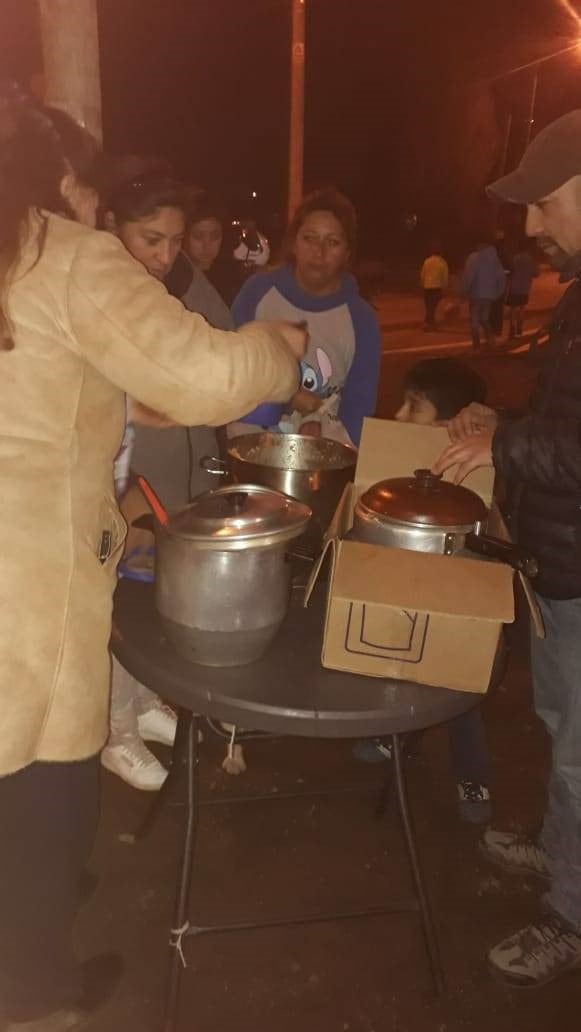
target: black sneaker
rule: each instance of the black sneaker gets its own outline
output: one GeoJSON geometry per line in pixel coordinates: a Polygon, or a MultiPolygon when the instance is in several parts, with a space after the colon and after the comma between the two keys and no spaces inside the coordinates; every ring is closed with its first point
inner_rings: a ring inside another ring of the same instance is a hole
{"type": "Polygon", "coordinates": [[[386,741],[380,738],[371,738],[357,740],[352,749],[352,753],[355,758],[361,762],[372,764],[378,764],[392,760],[392,746],[391,741],[386,741]]]}
{"type": "Polygon", "coordinates": [[[474,824],[486,824],[490,821],[491,813],[490,793],[487,785],[465,779],[457,783],[459,813],[462,820],[474,824]]]}

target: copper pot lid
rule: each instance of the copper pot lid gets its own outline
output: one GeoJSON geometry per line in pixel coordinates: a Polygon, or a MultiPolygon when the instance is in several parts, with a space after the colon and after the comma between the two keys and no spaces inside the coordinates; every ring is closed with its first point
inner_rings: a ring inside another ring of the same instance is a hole
{"type": "Polygon", "coordinates": [[[485,518],[487,510],[480,497],[470,490],[443,480],[426,469],[418,469],[411,478],[396,478],[376,483],[363,494],[358,505],[368,512],[400,522],[423,526],[471,526],[485,518]]]}
{"type": "Polygon", "coordinates": [[[311,515],[311,510],[305,505],[277,491],[256,485],[244,485],[232,484],[200,495],[187,508],[171,517],[166,529],[171,536],[183,538],[222,550],[237,549],[246,546],[277,544],[293,538],[302,532],[311,515]]]}

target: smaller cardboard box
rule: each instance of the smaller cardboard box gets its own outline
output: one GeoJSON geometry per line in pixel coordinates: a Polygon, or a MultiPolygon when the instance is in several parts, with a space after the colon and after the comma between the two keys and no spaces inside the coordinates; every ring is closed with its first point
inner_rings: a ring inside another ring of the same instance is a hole
{"type": "MultiPolygon", "coordinates": [[[[514,572],[506,565],[377,546],[342,539],[351,528],[356,500],[370,485],[387,478],[413,475],[414,469],[430,467],[448,442],[447,430],[373,419],[365,421],[354,484],[347,487],[329,530],[325,549],[314,569],[307,588],[306,605],[327,554],[331,559],[322,656],[324,667],[377,677],[398,679],[484,694],[489,686],[503,625],[514,621],[514,572]]],[[[493,470],[480,469],[464,481],[490,507],[493,493],[493,470]]]]}

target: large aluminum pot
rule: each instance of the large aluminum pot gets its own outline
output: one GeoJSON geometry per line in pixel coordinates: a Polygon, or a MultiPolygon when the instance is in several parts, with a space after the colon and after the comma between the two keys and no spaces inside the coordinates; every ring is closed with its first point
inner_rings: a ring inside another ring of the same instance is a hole
{"type": "Polygon", "coordinates": [[[301,548],[314,556],[320,551],[323,536],[329,525],[346,485],[353,480],[357,456],[355,449],[344,444],[327,439],[298,435],[265,432],[236,437],[229,444],[226,461],[210,457],[203,458],[200,465],[208,471],[220,475],[230,475],[235,482],[260,484],[281,492],[306,504],[312,511],[312,518],[300,542],[301,548]]]}
{"type": "Polygon", "coordinates": [[[444,555],[474,553],[505,562],[531,578],[538,574],[538,562],[529,553],[510,543],[483,533],[482,528],[487,516],[487,509],[480,497],[470,490],[444,481],[426,469],[415,470],[414,477],[386,480],[373,485],[356,503],[351,538],[368,543],[444,555]]]}
{"type": "Polygon", "coordinates": [[[156,525],[156,603],[166,633],[180,654],[198,664],[217,667],[241,665],[254,661],[262,655],[284,620],[290,600],[291,570],[287,555],[288,543],[303,531],[310,517],[309,507],[269,489],[252,485],[230,485],[202,495],[182,512],[171,517],[166,526],[156,525]]]}

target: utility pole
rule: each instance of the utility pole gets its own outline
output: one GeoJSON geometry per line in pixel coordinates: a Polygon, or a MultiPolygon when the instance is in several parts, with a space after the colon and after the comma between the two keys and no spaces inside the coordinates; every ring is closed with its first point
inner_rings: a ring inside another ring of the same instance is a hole
{"type": "Polygon", "coordinates": [[[535,118],[536,102],[538,89],[539,75],[539,65],[537,64],[534,69],[531,91],[529,110],[529,116],[527,122],[526,142],[525,149],[527,149],[530,144],[532,136],[535,118]]]}
{"type": "Polygon", "coordinates": [[[96,0],[39,0],[44,70],[44,102],[64,110],[90,131],[98,140],[102,141],[102,125],[98,30],[96,0]]]}
{"type": "Polygon", "coordinates": [[[501,169],[500,173],[503,177],[507,172],[508,158],[512,131],[513,117],[512,111],[507,116],[501,163],[501,169]]]}
{"type": "Polygon", "coordinates": [[[291,93],[289,139],[288,215],[291,219],[303,196],[304,146],[305,63],[305,12],[306,0],[291,0],[292,6],[291,74],[291,93]]]}

